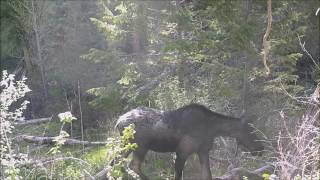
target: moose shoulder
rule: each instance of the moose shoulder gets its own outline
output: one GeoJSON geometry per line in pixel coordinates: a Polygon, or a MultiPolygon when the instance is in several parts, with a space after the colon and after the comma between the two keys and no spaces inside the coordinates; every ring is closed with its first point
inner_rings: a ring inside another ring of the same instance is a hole
{"type": "Polygon", "coordinates": [[[175,180],[180,180],[185,163],[189,155],[196,153],[199,157],[201,168],[201,179],[206,180],[212,180],[209,163],[209,152],[212,146],[213,139],[218,136],[227,136],[236,138],[238,142],[248,149],[254,155],[263,150],[263,145],[259,142],[257,137],[253,132],[254,129],[245,122],[240,119],[227,116],[216,113],[201,105],[197,104],[191,104],[184,107],[170,111],[164,111],[148,108],[136,108],[126,113],[119,118],[116,126],[120,132],[127,126],[131,124],[135,124],[135,135],[134,142],[138,144],[138,148],[133,153],[133,158],[131,164],[132,169],[144,180],[149,179],[141,172],[141,165],[148,150],[151,150],[157,152],[176,152],[175,169],[175,180]]]}

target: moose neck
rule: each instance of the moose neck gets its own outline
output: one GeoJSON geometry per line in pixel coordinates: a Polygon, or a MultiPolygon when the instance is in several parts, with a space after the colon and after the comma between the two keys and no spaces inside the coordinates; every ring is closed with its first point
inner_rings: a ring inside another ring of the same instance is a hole
{"type": "Polygon", "coordinates": [[[213,114],[211,118],[210,116],[209,124],[210,128],[209,132],[211,132],[211,136],[213,137],[220,136],[226,136],[230,137],[237,138],[240,136],[241,128],[242,124],[240,119],[222,115],[218,114],[213,114]]]}

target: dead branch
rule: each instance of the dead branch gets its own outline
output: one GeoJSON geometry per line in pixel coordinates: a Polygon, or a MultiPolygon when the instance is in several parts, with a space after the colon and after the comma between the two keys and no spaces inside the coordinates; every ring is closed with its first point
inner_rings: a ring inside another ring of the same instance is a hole
{"type": "Polygon", "coordinates": [[[270,165],[267,165],[252,171],[242,168],[235,168],[233,169],[229,172],[222,176],[213,178],[215,180],[242,180],[244,176],[251,180],[259,180],[263,179],[262,174],[266,172],[267,172],[270,174],[272,174],[274,170],[274,167],[270,165]]]}
{"type": "MultiPolygon", "coordinates": [[[[48,144],[50,145],[55,144],[56,138],[57,137],[42,137],[26,135],[21,135],[16,138],[17,143],[18,142],[25,141],[25,142],[39,144],[48,144]]],[[[83,141],[74,139],[70,139],[66,138],[62,140],[64,140],[64,145],[82,145],[86,146],[99,145],[104,145],[108,143],[106,142],[102,142],[96,141],[98,142],[83,141]]]]}
{"type": "Polygon", "coordinates": [[[99,172],[95,175],[94,174],[94,179],[107,179],[106,176],[108,172],[110,169],[107,167],[104,168],[99,172]]]}
{"type": "Polygon", "coordinates": [[[20,121],[16,123],[15,122],[15,126],[21,126],[33,124],[37,124],[44,123],[48,122],[52,120],[52,117],[49,117],[45,118],[33,119],[20,121]]]}

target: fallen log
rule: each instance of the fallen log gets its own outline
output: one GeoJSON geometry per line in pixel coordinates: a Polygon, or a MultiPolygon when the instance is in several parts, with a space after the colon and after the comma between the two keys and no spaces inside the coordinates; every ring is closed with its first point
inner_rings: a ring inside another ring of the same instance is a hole
{"type": "Polygon", "coordinates": [[[16,123],[15,122],[15,126],[21,126],[33,124],[37,124],[44,123],[48,122],[52,120],[52,117],[49,117],[45,118],[33,119],[20,121],[16,123]]]}
{"type": "MultiPolygon", "coordinates": [[[[17,143],[18,142],[25,141],[25,142],[39,144],[47,144],[52,145],[56,143],[56,141],[57,137],[42,137],[26,135],[21,135],[16,138],[17,143]]],[[[107,144],[107,142],[103,142],[95,141],[97,142],[83,141],[75,139],[64,138],[63,141],[64,141],[64,145],[83,145],[87,146],[98,145],[103,145],[107,144]]]]}

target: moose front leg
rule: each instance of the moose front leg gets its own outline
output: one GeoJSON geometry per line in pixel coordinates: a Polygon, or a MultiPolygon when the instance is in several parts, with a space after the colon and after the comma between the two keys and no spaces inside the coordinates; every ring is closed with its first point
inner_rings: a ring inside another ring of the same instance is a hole
{"type": "Polygon", "coordinates": [[[199,159],[201,168],[201,180],[212,180],[212,177],[210,169],[209,156],[209,151],[207,150],[201,150],[203,151],[199,151],[198,154],[199,159]]]}
{"type": "Polygon", "coordinates": [[[182,172],[187,158],[187,155],[182,154],[178,153],[176,153],[175,168],[175,180],[181,180],[182,176],[182,172]]]}
{"type": "Polygon", "coordinates": [[[148,178],[143,174],[141,170],[141,166],[144,160],[145,156],[147,152],[147,150],[143,148],[139,147],[141,148],[139,148],[134,151],[133,150],[133,154],[132,161],[130,163],[130,167],[131,167],[133,171],[139,175],[141,180],[148,180],[148,178]]]}

